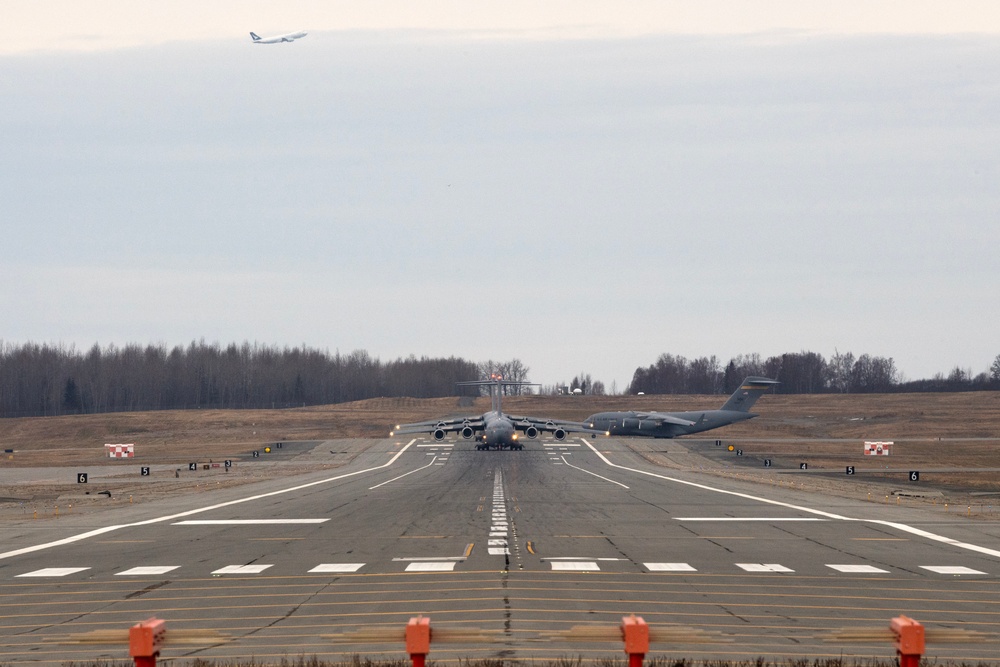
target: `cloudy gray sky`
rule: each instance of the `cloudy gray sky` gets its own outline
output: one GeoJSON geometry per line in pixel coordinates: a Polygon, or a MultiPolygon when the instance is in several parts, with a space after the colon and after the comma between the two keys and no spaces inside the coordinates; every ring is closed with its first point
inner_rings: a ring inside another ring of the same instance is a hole
{"type": "Polygon", "coordinates": [[[533,379],[550,385],[583,371],[620,388],[664,351],[685,356],[851,351],[893,357],[908,379],[927,377],[957,366],[981,373],[1000,352],[998,186],[1000,182],[1000,25],[994,3],[844,3],[837,14],[810,2],[705,3],[641,2],[626,16],[611,2],[492,3],[459,13],[455,2],[401,3],[111,2],[14,2],[0,57],[0,226],[0,306],[5,314],[0,340],[77,344],[255,342],[349,351],[362,348],[379,357],[457,355],[473,360],[521,358],[533,379]],[[253,46],[247,31],[272,34],[301,28],[311,33],[293,45],[253,46]]]}

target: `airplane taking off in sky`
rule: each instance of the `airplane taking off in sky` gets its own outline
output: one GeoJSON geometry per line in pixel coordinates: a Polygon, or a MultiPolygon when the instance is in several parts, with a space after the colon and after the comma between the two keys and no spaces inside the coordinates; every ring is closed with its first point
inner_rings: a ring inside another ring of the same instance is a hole
{"type": "Polygon", "coordinates": [[[518,430],[530,439],[534,439],[542,432],[551,432],[556,440],[563,441],[568,433],[575,432],[608,434],[582,423],[503,414],[501,404],[501,394],[504,386],[524,386],[532,383],[508,381],[494,375],[490,380],[463,382],[457,384],[467,386],[487,386],[491,388],[492,410],[480,416],[438,420],[399,425],[389,435],[395,435],[419,433],[429,433],[438,441],[443,440],[447,434],[456,432],[466,439],[477,439],[476,450],[502,449],[521,450],[523,445],[519,438],[518,430]]]}
{"type": "Polygon", "coordinates": [[[304,37],[308,34],[305,30],[292,33],[263,38],[253,32],[250,32],[250,36],[255,44],[269,44],[287,42],[292,42],[297,39],[304,37]]]}
{"type": "Polygon", "coordinates": [[[771,379],[751,376],[746,378],[741,385],[719,410],[680,412],[610,412],[596,413],[583,421],[594,429],[606,430],[612,435],[629,435],[659,438],[672,438],[676,436],[697,433],[753,418],[759,415],[748,412],[760,396],[779,382],[771,379]]]}

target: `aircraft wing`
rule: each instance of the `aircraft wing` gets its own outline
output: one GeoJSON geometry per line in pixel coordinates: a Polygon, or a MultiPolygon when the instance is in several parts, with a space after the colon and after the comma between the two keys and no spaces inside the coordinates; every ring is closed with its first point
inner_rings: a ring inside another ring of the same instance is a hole
{"type": "Polygon", "coordinates": [[[636,415],[640,420],[646,419],[655,421],[661,424],[670,424],[684,426],[690,426],[696,424],[697,422],[677,417],[669,413],[653,412],[641,412],[636,415]]]}
{"type": "Polygon", "coordinates": [[[606,430],[595,429],[584,423],[564,420],[534,418],[536,417],[506,415],[514,424],[516,428],[523,431],[529,427],[533,427],[542,432],[554,432],[557,430],[561,430],[565,432],[583,433],[608,434],[606,430]]]}
{"type": "Polygon", "coordinates": [[[480,417],[472,417],[470,418],[459,418],[439,420],[432,420],[414,423],[397,425],[390,435],[422,433],[431,433],[440,430],[446,433],[462,431],[467,425],[477,432],[483,430],[483,419],[480,417]]]}

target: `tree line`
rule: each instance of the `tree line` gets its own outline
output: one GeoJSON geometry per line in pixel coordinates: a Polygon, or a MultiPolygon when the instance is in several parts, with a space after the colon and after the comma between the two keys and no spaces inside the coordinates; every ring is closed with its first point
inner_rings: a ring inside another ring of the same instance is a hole
{"type": "MultiPolygon", "coordinates": [[[[282,348],[246,343],[225,346],[192,342],[189,346],[139,345],[92,347],[84,353],[72,347],[34,344],[0,345],[0,417],[41,416],[147,410],[277,408],[338,403],[382,396],[434,397],[456,394],[456,382],[479,378],[482,365],[459,358],[405,358],[384,362],[360,349],[345,355],[308,348],[282,348]]],[[[519,363],[518,370],[526,375],[528,369],[519,363]]],[[[511,364],[489,362],[503,369],[511,364]]]]}
{"type": "MultiPolygon", "coordinates": [[[[385,362],[360,349],[345,355],[306,347],[284,348],[247,343],[222,346],[201,341],[168,349],[165,345],[94,346],[83,353],[72,346],[0,343],[0,418],[149,410],[279,408],[338,403],[383,396],[432,397],[482,393],[478,387],[457,388],[455,383],[497,375],[520,383],[529,380],[529,368],[519,360],[475,362],[459,358],[408,357],[385,362]]],[[[971,370],[956,368],[947,375],[939,374],[930,379],[907,381],[899,373],[892,358],[836,352],[829,360],[817,353],[804,351],[763,358],[758,354],[738,355],[724,364],[715,356],[691,359],[664,353],[651,366],[637,368],[625,393],[668,394],[730,394],[746,376],[756,375],[779,379],[778,393],[856,393],[1000,389],[1000,354],[987,371],[974,375],[971,370]]],[[[606,394],[604,384],[583,372],[568,383],[540,388],[541,393],[606,394]]],[[[505,387],[507,393],[521,393],[531,388],[505,387]]],[[[610,393],[618,393],[613,382],[610,393]]]]}
{"type": "Polygon", "coordinates": [[[730,394],[746,376],[762,376],[778,380],[782,383],[774,389],[778,393],[881,393],[927,391],[959,391],[1000,389],[1000,354],[988,370],[975,375],[968,369],[954,368],[948,375],[938,374],[929,379],[911,381],[905,379],[896,367],[893,358],[862,354],[856,358],[852,352],[841,353],[837,350],[830,360],[815,352],[802,351],[763,358],[758,354],[737,355],[724,365],[715,355],[691,360],[672,354],[663,354],[650,366],[636,368],[627,393],[668,394],[730,394]]]}

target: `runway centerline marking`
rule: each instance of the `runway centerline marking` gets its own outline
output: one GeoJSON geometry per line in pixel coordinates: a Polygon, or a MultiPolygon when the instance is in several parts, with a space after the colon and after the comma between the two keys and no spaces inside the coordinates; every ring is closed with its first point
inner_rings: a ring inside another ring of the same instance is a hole
{"type": "Polygon", "coordinates": [[[241,498],[183,512],[131,523],[107,526],[50,542],[0,553],[0,560],[73,543],[121,529],[151,525],[223,508],[293,492],[379,470],[392,466],[418,439],[414,438],[391,457],[387,463],[372,467],[266,493],[241,498]]]}
{"type": "Polygon", "coordinates": [[[697,483],[612,463],[606,456],[587,441],[581,438],[581,442],[589,448],[608,466],[700,489],[791,509],[825,517],[829,519],[848,521],[857,521],[882,525],[923,537],[929,540],[941,542],[956,547],[995,557],[1000,559],[1000,550],[992,549],[969,543],[963,542],[901,523],[883,520],[863,519],[848,517],[812,508],[792,504],[752,495],[697,483]]]}

